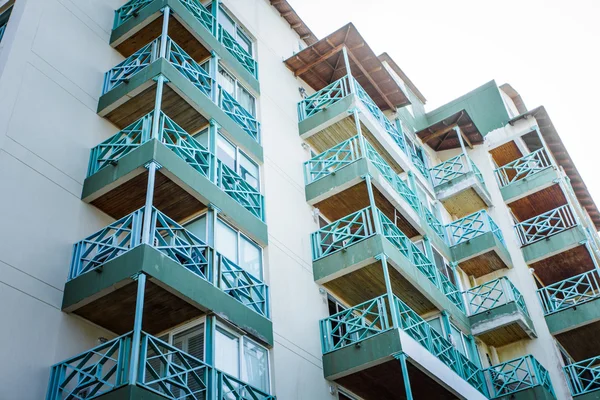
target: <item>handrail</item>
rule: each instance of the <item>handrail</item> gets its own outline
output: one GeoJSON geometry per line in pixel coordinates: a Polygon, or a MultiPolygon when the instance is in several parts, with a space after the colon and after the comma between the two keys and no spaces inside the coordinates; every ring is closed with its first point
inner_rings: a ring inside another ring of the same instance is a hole
{"type": "Polygon", "coordinates": [[[350,92],[348,76],[347,75],[333,82],[325,87],[301,100],[297,105],[299,122],[323,110],[336,103],[348,95],[350,92]]]}
{"type": "Polygon", "coordinates": [[[142,331],[140,336],[138,368],[138,376],[134,377],[129,376],[133,350],[133,332],[130,332],[56,364],[51,369],[49,384],[45,400],[82,399],[93,399],[131,383],[169,399],[176,400],[186,398],[202,399],[208,397],[213,377],[218,384],[215,390],[216,398],[225,399],[234,394],[237,400],[274,400],[275,397],[241,380],[223,372],[182,350],[162,340],[142,331]]]}
{"type": "Polygon", "coordinates": [[[545,315],[547,315],[579,305],[596,299],[600,298],[600,271],[596,269],[577,275],[541,288],[537,290],[537,294],[542,306],[545,315]]]}
{"type": "MultiPolygon", "coordinates": [[[[213,279],[211,271],[213,249],[202,240],[155,208],[152,208],[150,220],[151,232],[151,246],[201,278],[216,286],[249,308],[269,319],[268,294],[268,286],[261,280],[218,253],[217,277],[213,279]]],[[[145,208],[141,208],[82,240],[74,245],[68,281],[87,273],[97,271],[107,263],[142,244],[142,226],[145,208]]]]}
{"type": "Polygon", "coordinates": [[[538,386],[543,386],[555,397],[553,388],[548,371],[531,355],[527,355],[489,367],[484,372],[489,383],[490,389],[490,394],[492,398],[504,396],[538,386]]]}
{"type": "Polygon", "coordinates": [[[529,316],[528,311],[523,296],[510,280],[506,277],[502,277],[464,291],[467,304],[467,308],[469,315],[474,315],[485,312],[509,303],[514,302],[524,315],[529,316]]]}
{"type": "Polygon", "coordinates": [[[474,174],[483,187],[485,187],[485,183],[482,175],[480,171],[473,161],[467,156],[462,153],[445,161],[431,168],[430,172],[434,187],[442,185],[471,172],[474,174]]]}
{"type": "Polygon", "coordinates": [[[516,182],[529,176],[542,171],[552,166],[552,162],[544,147],[535,151],[509,163],[494,170],[494,172],[500,187],[504,187],[512,183],[516,182]]]}
{"type": "Polygon", "coordinates": [[[454,246],[470,240],[491,231],[501,243],[505,244],[501,230],[493,220],[486,210],[483,209],[478,211],[446,225],[448,232],[450,245],[454,246]]]}
{"type": "Polygon", "coordinates": [[[572,228],[577,225],[577,221],[573,212],[569,205],[566,204],[554,209],[519,223],[515,224],[515,229],[522,245],[525,246],[572,228]]]}
{"type": "Polygon", "coordinates": [[[577,396],[600,390],[600,356],[596,356],[588,359],[567,365],[563,369],[564,373],[572,396],[577,396]]]}

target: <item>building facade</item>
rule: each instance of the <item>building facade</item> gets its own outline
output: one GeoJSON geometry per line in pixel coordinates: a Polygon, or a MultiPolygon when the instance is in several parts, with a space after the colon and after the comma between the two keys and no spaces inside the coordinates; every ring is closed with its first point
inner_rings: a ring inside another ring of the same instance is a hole
{"type": "Polygon", "coordinates": [[[0,0],[0,207],[3,225],[0,243],[0,310],[2,321],[0,356],[7,361],[0,377],[0,399],[316,399],[600,399],[600,345],[595,337],[600,317],[598,210],[543,106],[528,110],[516,89],[491,81],[435,110],[425,112],[425,97],[387,53],[376,55],[351,23],[319,40],[285,0],[0,0]]]}

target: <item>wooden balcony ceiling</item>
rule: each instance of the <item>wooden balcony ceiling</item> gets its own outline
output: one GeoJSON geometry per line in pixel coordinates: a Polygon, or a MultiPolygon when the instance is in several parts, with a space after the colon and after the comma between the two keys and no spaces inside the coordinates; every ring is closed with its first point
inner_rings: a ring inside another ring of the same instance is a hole
{"type": "MultiPolygon", "coordinates": [[[[499,168],[513,161],[523,157],[523,154],[515,142],[516,141],[511,141],[502,145],[490,150],[490,154],[491,154],[494,161],[499,168]]],[[[510,170],[514,176],[515,172],[510,170]]]]}
{"type": "MultiPolygon", "coordinates": [[[[366,400],[402,400],[406,399],[403,377],[400,361],[394,359],[354,373],[335,380],[335,382],[339,384],[366,400]]],[[[413,399],[455,400],[456,396],[454,395],[420,369],[408,362],[408,373],[412,391],[413,399]]]]}
{"type": "Polygon", "coordinates": [[[537,279],[545,286],[549,285],[594,269],[594,263],[590,254],[585,245],[578,246],[531,264],[530,267],[534,269],[534,273],[537,279]]]}
{"type": "Polygon", "coordinates": [[[519,222],[521,222],[542,214],[561,206],[567,204],[567,200],[562,190],[558,184],[554,184],[544,189],[536,192],[513,202],[507,205],[519,222]]]}
{"type": "Polygon", "coordinates": [[[312,45],[319,40],[299,16],[296,12],[291,6],[287,0],[270,0],[271,4],[289,24],[292,29],[294,29],[299,36],[307,45],[312,45]]]}
{"type": "Polygon", "coordinates": [[[573,359],[576,362],[597,356],[600,352],[600,335],[597,334],[600,330],[600,321],[597,321],[590,324],[584,325],[557,335],[556,338],[565,350],[573,359]]]}
{"type": "MultiPolygon", "coordinates": [[[[526,119],[530,117],[534,117],[542,135],[557,163],[562,167],[569,178],[573,187],[575,193],[581,205],[586,209],[592,220],[596,228],[600,230],[600,213],[576,167],[555,128],[547,112],[543,106],[541,106],[515,117],[508,123],[512,124],[521,119],[526,119]]],[[[539,139],[533,135],[526,135],[525,142],[530,149],[540,147],[539,139]]]]}
{"type": "Polygon", "coordinates": [[[466,110],[461,110],[432,125],[417,132],[416,135],[426,144],[430,146],[433,150],[438,151],[460,148],[460,142],[457,134],[454,128],[458,126],[462,132],[465,145],[471,148],[475,145],[483,143],[483,137],[466,110]]]}
{"type": "Polygon", "coordinates": [[[326,37],[320,40],[284,61],[287,67],[315,90],[320,90],[335,81],[347,75],[342,49],[347,47],[352,74],[381,110],[394,110],[399,107],[410,103],[409,99],[387,69],[383,65],[381,61],[364,40],[353,24],[349,23],[326,37]]]}

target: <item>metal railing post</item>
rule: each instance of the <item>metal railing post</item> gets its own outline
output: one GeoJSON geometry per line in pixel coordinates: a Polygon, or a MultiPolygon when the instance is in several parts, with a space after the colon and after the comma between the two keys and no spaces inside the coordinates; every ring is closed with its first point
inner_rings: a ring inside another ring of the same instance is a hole
{"type": "Polygon", "coordinates": [[[407,357],[405,353],[402,352],[393,356],[400,361],[401,366],[404,385],[406,396],[406,400],[414,400],[412,392],[408,370],[406,359],[407,357]]]}
{"type": "Polygon", "coordinates": [[[472,172],[472,166],[465,147],[460,127],[456,126],[454,129],[458,137],[462,152],[464,157],[464,161],[466,164],[467,170],[468,172],[472,172]]]}
{"type": "Polygon", "coordinates": [[[151,232],[153,228],[151,225],[152,223],[153,205],[153,201],[155,182],[156,170],[161,167],[154,161],[152,161],[145,166],[148,170],[148,175],[146,195],[143,217],[142,236],[142,243],[152,245],[153,234],[151,232]]]}
{"type": "Polygon", "coordinates": [[[167,58],[166,53],[168,37],[168,30],[170,11],[170,6],[166,6],[162,9],[163,15],[163,21],[161,34],[160,45],[159,57],[163,58],[167,58]]]}
{"type": "Polygon", "coordinates": [[[379,214],[379,211],[376,205],[373,192],[373,188],[370,175],[363,176],[364,177],[367,188],[370,206],[374,224],[375,233],[379,234],[383,234],[383,231],[379,214]]]}
{"type": "Polygon", "coordinates": [[[350,93],[356,93],[356,90],[355,85],[350,66],[347,47],[343,45],[342,50],[343,58],[346,71],[346,74],[348,78],[348,86],[350,93]]]}
{"type": "Polygon", "coordinates": [[[136,385],[138,378],[140,355],[142,324],[146,276],[144,273],[140,273],[137,277],[138,286],[137,289],[134,323],[131,352],[129,376],[129,385],[136,385]]]}
{"type": "Polygon", "coordinates": [[[211,58],[209,64],[209,75],[211,79],[211,100],[220,107],[219,98],[218,73],[219,57],[215,51],[211,51],[211,58]]]}
{"type": "Polygon", "coordinates": [[[379,259],[381,262],[387,295],[389,304],[390,312],[392,319],[393,328],[397,329],[400,327],[398,319],[398,314],[397,307],[394,296],[387,261],[387,254],[383,253],[376,256],[375,259],[379,259]]]}
{"type": "Polygon", "coordinates": [[[152,121],[151,139],[163,140],[160,134],[161,110],[162,101],[164,84],[166,80],[162,74],[156,78],[156,89],[155,102],[152,121]]]}

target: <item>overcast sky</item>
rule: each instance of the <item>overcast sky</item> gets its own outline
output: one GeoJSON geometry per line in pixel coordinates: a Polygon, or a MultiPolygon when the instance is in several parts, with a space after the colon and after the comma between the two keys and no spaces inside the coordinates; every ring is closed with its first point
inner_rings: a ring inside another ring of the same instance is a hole
{"type": "Polygon", "coordinates": [[[311,30],[320,38],[349,22],[353,22],[363,37],[378,55],[386,50],[424,95],[427,99],[427,111],[431,110],[493,79],[499,84],[509,83],[520,93],[529,110],[543,104],[599,207],[600,204],[600,125],[597,121],[600,115],[600,0],[504,0],[500,1],[480,0],[371,0],[367,1],[345,0],[288,0],[311,30]]]}

